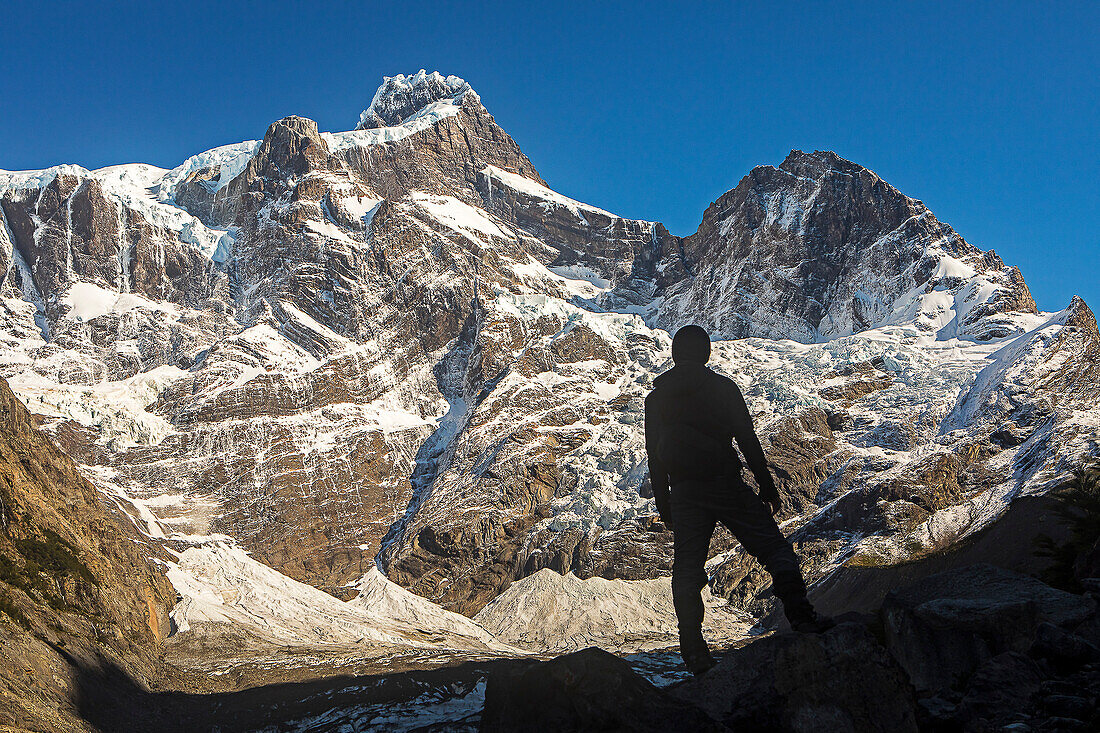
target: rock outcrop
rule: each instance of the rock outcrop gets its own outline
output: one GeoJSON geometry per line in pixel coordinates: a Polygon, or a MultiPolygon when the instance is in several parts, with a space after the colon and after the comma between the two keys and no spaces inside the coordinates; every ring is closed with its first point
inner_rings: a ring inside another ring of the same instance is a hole
{"type": "Polygon", "coordinates": [[[917,731],[916,706],[908,679],[887,651],[881,647],[864,625],[846,622],[821,635],[784,634],[755,642],[724,657],[719,665],[702,677],[678,685],[672,692],[677,698],[701,707],[732,730],[785,731],[917,731]]]}
{"type": "Polygon", "coordinates": [[[484,733],[522,730],[529,731],[628,730],[633,731],[720,731],[726,729],[701,710],[680,702],[635,673],[627,662],[598,648],[592,647],[546,662],[537,662],[509,672],[490,676],[480,728],[484,733]]]}
{"type": "Polygon", "coordinates": [[[1100,724],[1100,650],[1096,645],[1099,617],[1096,599],[1058,591],[1030,577],[976,564],[929,577],[893,593],[878,613],[862,616],[853,613],[824,634],[774,634],[718,655],[719,665],[702,676],[655,690],[625,664],[593,649],[489,676],[482,730],[498,730],[503,725],[554,721],[558,730],[588,730],[660,721],[663,730],[717,729],[788,732],[881,731],[1087,731],[1100,724]],[[710,720],[698,722],[700,709],[710,720]]]}
{"type": "Polygon", "coordinates": [[[1036,580],[990,566],[974,565],[932,576],[887,596],[881,610],[887,645],[919,691],[930,691],[953,687],[970,678],[978,668],[999,654],[1011,652],[1024,653],[1035,646],[1041,625],[1054,635],[1058,628],[1075,628],[1096,613],[1097,603],[1092,599],[1056,590],[1036,580]]]}

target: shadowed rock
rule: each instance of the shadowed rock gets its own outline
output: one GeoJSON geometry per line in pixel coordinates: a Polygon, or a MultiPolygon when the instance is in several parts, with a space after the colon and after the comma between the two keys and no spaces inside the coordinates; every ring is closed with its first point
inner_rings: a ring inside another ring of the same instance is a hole
{"type": "Polygon", "coordinates": [[[125,677],[134,690],[147,690],[163,675],[160,644],[170,631],[167,613],[175,594],[149,557],[144,541],[130,519],[104,503],[95,488],[81,476],[75,464],[41,432],[24,406],[15,398],[6,381],[0,378],[0,648],[0,729],[67,731],[96,730],[84,722],[93,707],[104,704],[110,676],[125,677]]]}
{"type": "Polygon", "coordinates": [[[671,691],[679,699],[698,706],[735,730],[781,731],[917,731],[912,692],[904,673],[862,624],[843,623],[823,635],[787,634],[766,638],[729,654],[707,676],[687,682],[671,691]]]}
{"type": "Polygon", "coordinates": [[[573,731],[588,730],[673,731],[715,731],[726,730],[699,709],[676,700],[634,672],[627,662],[605,651],[593,647],[545,662],[534,663],[518,671],[510,671],[490,677],[487,685],[485,709],[482,716],[481,731],[573,731]]]}
{"type": "Polygon", "coordinates": [[[955,685],[964,680],[988,659],[1005,652],[1025,652],[1034,644],[1038,622],[1045,621],[1061,626],[1073,626],[1081,623],[1096,610],[1096,601],[1051,588],[1037,580],[988,565],[974,565],[928,577],[886,597],[882,611],[887,646],[910,677],[918,690],[936,690],[955,685]]]}

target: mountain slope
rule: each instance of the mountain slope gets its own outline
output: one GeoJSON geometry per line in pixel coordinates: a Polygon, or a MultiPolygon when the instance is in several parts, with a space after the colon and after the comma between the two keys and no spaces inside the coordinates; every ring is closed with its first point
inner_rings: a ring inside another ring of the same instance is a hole
{"type": "Polygon", "coordinates": [[[5,652],[0,657],[0,724],[37,730],[71,731],[88,729],[83,719],[88,694],[108,694],[112,677],[119,669],[146,690],[161,677],[160,644],[170,631],[167,610],[175,595],[154,562],[158,552],[147,544],[127,515],[102,501],[97,491],[80,474],[73,462],[37,429],[29,413],[0,378],[0,640],[5,652]]]}

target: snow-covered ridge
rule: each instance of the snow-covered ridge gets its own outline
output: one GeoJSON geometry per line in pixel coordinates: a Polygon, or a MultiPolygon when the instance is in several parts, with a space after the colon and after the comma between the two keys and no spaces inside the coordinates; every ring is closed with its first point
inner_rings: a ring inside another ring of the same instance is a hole
{"type": "Polygon", "coordinates": [[[243,171],[261,143],[256,139],[217,147],[192,156],[174,169],[163,176],[159,182],[158,200],[165,203],[174,203],[176,187],[194,172],[205,169],[219,168],[219,175],[216,181],[211,181],[212,192],[219,191],[243,171]]]}
{"type": "Polygon", "coordinates": [[[99,182],[105,196],[139,213],[152,225],[175,233],[179,240],[191,245],[214,261],[224,261],[231,249],[235,236],[233,229],[211,228],[174,202],[174,187],[192,171],[203,166],[199,161],[207,161],[215,165],[219,160],[226,165],[226,172],[243,169],[256,143],[249,141],[210,150],[191,158],[179,167],[170,171],[144,163],[124,164],[89,170],[77,165],[63,164],[40,170],[16,171],[0,170],[0,196],[14,192],[47,188],[60,174],[99,182]]]}
{"type": "Polygon", "coordinates": [[[584,220],[583,212],[592,212],[615,219],[622,218],[615,214],[591,205],[572,199],[543,186],[529,178],[500,169],[492,165],[487,165],[481,171],[491,188],[493,184],[502,185],[531,197],[543,200],[546,208],[553,206],[565,208],[572,212],[578,218],[584,220]]]}
{"type": "Polygon", "coordinates": [[[61,164],[44,169],[16,171],[0,170],[0,193],[16,190],[42,188],[49,185],[59,175],[87,176],[90,172],[81,166],[73,164],[61,164]]]}
{"type": "Polygon", "coordinates": [[[366,147],[401,140],[421,131],[426,130],[443,120],[458,114],[461,105],[446,101],[438,101],[430,104],[399,124],[369,129],[360,129],[344,132],[326,132],[320,134],[333,153],[355,147],[366,147]]]}
{"type": "Polygon", "coordinates": [[[397,126],[420,114],[429,106],[440,105],[449,105],[457,110],[466,94],[474,92],[465,80],[453,75],[445,77],[435,71],[428,73],[423,68],[416,73],[408,76],[401,75],[385,77],[376,92],[369,107],[361,113],[357,130],[397,126]]]}

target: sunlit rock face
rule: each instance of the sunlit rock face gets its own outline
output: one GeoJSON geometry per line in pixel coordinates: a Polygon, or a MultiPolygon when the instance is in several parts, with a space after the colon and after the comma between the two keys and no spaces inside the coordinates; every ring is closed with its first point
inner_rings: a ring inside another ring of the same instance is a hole
{"type": "MultiPolygon", "coordinates": [[[[924,207],[862,167],[826,152],[792,152],[779,168],[759,166],[707,210],[697,233],[680,239],[657,223],[626,219],[552,191],[463,80],[431,73],[386,79],[354,131],[328,133],[301,116],[278,120],[259,139],[205,151],[170,171],[143,165],[0,173],[0,375],[57,436],[105,495],[135,504],[151,533],[181,542],[226,534],[272,568],[345,599],[377,560],[390,579],[452,610],[473,615],[515,581],[546,568],[592,578],[644,580],[669,574],[671,535],[654,521],[642,439],[642,401],[656,374],[669,367],[669,331],[698,322],[717,336],[712,366],[737,380],[748,398],[787,504],[785,517],[813,580],[846,563],[893,563],[943,548],[994,520],[1016,496],[1048,490],[1097,446],[1096,320],[1080,299],[1058,313],[1038,313],[1018,271],[966,242],[924,207]]],[[[756,611],[768,582],[728,536],[712,544],[713,589],[756,611]]]]}

